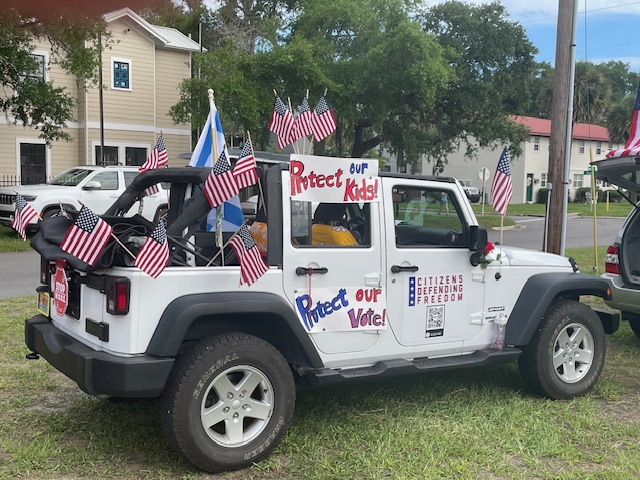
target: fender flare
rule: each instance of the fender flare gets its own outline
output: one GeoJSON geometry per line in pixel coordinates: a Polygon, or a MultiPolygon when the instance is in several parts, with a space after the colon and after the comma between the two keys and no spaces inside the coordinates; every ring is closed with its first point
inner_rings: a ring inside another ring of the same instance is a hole
{"type": "Polygon", "coordinates": [[[520,346],[528,344],[537,329],[544,314],[552,302],[559,297],[577,297],[581,295],[590,295],[597,296],[610,300],[610,289],[606,281],[590,275],[579,273],[542,273],[531,276],[525,284],[508,319],[505,335],[505,344],[520,346]]]}
{"type": "Polygon", "coordinates": [[[163,357],[175,357],[179,352],[183,340],[193,321],[202,316],[235,314],[239,313],[260,315],[267,313],[276,315],[284,320],[309,360],[311,366],[315,368],[323,368],[323,363],[307,332],[303,328],[291,305],[279,296],[270,293],[252,292],[220,292],[185,295],[174,300],[167,306],[160,319],[146,351],[146,354],[163,357]]]}

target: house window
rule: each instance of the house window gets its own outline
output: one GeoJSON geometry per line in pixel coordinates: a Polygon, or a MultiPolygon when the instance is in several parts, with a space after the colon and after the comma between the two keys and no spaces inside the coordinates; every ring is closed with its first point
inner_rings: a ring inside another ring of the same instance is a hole
{"type": "Polygon", "coordinates": [[[540,137],[538,136],[534,136],[533,139],[533,147],[534,151],[539,151],[540,147],[540,137]]]}
{"type": "Polygon", "coordinates": [[[31,57],[35,60],[36,64],[35,68],[27,75],[33,80],[45,80],[45,55],[41,54],[31,54],[31,57]]]}
{"type": "Polygon", "coordinates": [[[547,178],[548,174],[547,173],[543,173],[541,174],[540,183],[540,187],[542,188],[546,188],[547,186],[547,178]]]}
{"type": "Polygon", "coordinates": [[[582,174],[574,174],[573,177],[573,188],[581,188],[583,185],[583,179],[584,175],[582,174]]]}
{"type": "Polygon", "coordinates": [[[613,149],[613,143],[610,141],[608,144],[608,149],[611,150],[613,149]]]}
{"type": "Polygon", "coordinates": [[[147,149],[138,147],[125,147],[125,164],[133,166],[139,166],[143,165],[147,158],[147,149]]]}
{"type": "Polygon", "coordinates": [[[585,140],[580,140],[579,145],[579,153],[584,154],[585,152],[585,140]]]}
{"type": "Polygon", "coordinates": [[[98,144],[95,148],[96,165],[106,166],[109,165],[118,165],[118,146],[103,146],[103,154],[104,156],[101,160],[100,151],[100,147],[98,144]]]}
{"type": "Polygon", "coordinates": [[[596,144],[596,154],[599,155],[602,153],[602,142],[600,141],[599,140],[596,144]]]}
{"type": "Polygon", "coordinates": [[[31,143],[20,143],[20,180],[22,185],[37,184],[46,182],[46,145],[42,143],[35,144],[31,143]]]}
{"type": "Polygon", "coordinates": [[[131,90],[131,61],[127,59],[122,59],[112,58],[112,89],[131,90]]]}

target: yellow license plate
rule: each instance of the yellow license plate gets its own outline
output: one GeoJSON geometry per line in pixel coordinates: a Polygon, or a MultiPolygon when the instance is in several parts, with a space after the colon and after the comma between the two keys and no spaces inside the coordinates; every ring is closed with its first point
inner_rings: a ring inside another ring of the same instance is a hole
{"type": "Polygon", "coordinates": [[[37,292],[37,311],[49,318],[50,308],[50,296],[49,292],[37,292]]]}

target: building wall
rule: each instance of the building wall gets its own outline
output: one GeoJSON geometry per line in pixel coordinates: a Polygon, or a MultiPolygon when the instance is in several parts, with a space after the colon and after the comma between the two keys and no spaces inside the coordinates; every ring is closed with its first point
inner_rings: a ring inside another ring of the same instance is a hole
{"type": "MultiPolygon", "coordinates": [[[[126,17],[109,23],[108,28],[112,36],[111,48],[103,49],[103,80],[104,138],[105,146],[117,146],[122,153],[127,146],[146,149],[146,155],[154,147],[157,137],[163,133],[169,157],[169,166],[183,166],[186,161],[176,158],[179,154],[191,151],[191,133],[189,124],[174,125],[168,114],[169,108],[179,100],[179,84],[186,78],[190,77],[190,51],[161,48],[155,43],[149,33],[136,23],[126,17]],[[130,63],[130,88],[126,90],[113,88],[113,59],[125,60],[130,63]]],[[[91,86],[85,90],[73,77],[55,65],[49,65],[45,77],[63,88],[76,99],[75,119],[65,131],[72,136],[72,142],[53,142],[51,146],[46,148],[46,177],[50,178],[69,167],[96,162],[95,148],[100,142],[100,122],[99,89],[97,85],[91,86]]],[[[0,115],[0,183],[7,183],[21,173],[19,154],[20,142],[44,144],[39,138],[40,130],[11,124],[0,115]]],[[[43,53],[48,60],[50,56],[50,46],[45,40],[34,43],[34,53],[43,53]]],[[[125,161],[121,155],[119,162],[125,161]]]]}
{"type": "MultiPolygon", "coordinates": [[[[548,174],[549,150],[549,136],[533,136],[522,145],[523,153],[520,157],[512,158],[511,169],[513,188],[513,195],[511,203],[519,204],[528,202],[527,193],[528,177],[532,178],[532,187],[531,201],[535,202],[537,198],[537,192],[544,184],[543,174],[548,174]]],[[[491,174],[490,178],[485,185],[486,197],[488,202],[491,185],[502,149],[480,149],[476,159],[464,159],[464,153],[467,146],[463,145],[458,151],[449,156],[447,164],[442,175],[456,177],[461,183],[477,187],[482,191],[483,186],[482,182],[478,177],[479,170],[483,167],[488,168],[491,174]]],[[[581,181],[584,187],[590,186],[590,176],[584,173],[589,167],[591,161],[602,159],[606,151],[611,148],[621,148],[621,145],[601,142],[578,139],[574,139],[571,148],[571,162],[569,176],[570,183],[569,192],[572,198],[581,181]],[[590,159],[590,148],[594,158],[590,159]],[[597,154],[599,146],[601,152],[597,154]]],[[[422,166],[423,172],[431,172],[431,166],[424,161],[422,166]]]]}

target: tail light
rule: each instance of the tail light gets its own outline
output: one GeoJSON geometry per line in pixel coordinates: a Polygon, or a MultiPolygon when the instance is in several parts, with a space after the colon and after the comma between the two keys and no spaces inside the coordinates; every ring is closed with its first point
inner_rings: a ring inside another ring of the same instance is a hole
{"type": "Polygon", "coordinates": [[[126,315],[129,311],[130,287],[130,279],[123,277],[107,277],[106,279],[105,290],[107,303],[106,312],[113,315],[126,315]]]}
{"type": "Polygon", "coordinates": [[[619,274],[619,264],[618,249],[616,245],[610,245],[607,250],[605,260],[605,269],[606,273],[619,274]]]}

